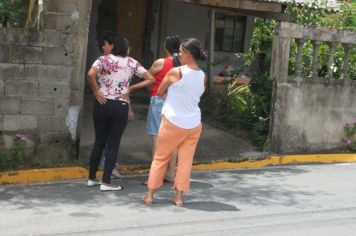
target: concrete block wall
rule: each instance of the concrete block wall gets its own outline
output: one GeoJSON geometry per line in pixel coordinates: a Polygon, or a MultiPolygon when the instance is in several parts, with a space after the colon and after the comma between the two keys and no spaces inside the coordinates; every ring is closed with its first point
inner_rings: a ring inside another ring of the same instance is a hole
{"type": "Polygon", "coordinates": [[[344,124],[354,122],[356,117],[356,81],[331,80],[326,84],[324,78],[315,78],[297,82],[290,79],[286,82],[282,82],[278,81],[276,86],[273,118],[274,121],[271,127],[270,150],[276,153],[301,153],[324,152],[346,145],[343,141],[344,133],[344,124]]]}
{"type": "MultiPolygon", "coordinates": [[[[338,44],[352,48],[356,48],[356,33],[351,31],[344,31],[322,27],[310,27],[289,23],[283,22],[277,30],[274,39],[271,70],[271,77],[274,81],[274,85],[271,110],[270,129],[269,138],[267,144],[267,150],[276,153],[309,153],[326,152],[338,150],[345,146],[344,124],[355,122],[356,116],[356,80],[352,80],[347,72],[347,64],[344,65],[343,72],[341,78],[337,79],[331,74],[324,77],[319,77],[318,73],[306,74],[302,74],[302,52],[305,40],[311,40],[314,47],[317,42],[328,42],[330,46],[338,44]],[[296,56],[296,73],[290,76],[289,66],[289,62],[291,43],[292,38],[296,40],[298,50],[300,57],[296,56]]],[[[332,51],[329,48],[329,63],[328,67],[332,65],[333,57],[332,51]]],[[[317,60],[314,60],[315,66],[311,67],[311,71],[321,66],[317,60]]],[[[318,50],[313,50],[314,53],[313,58],[318,58],[318,50]]],[[[352,66],[346,55],[343,62],[348,62],[348,66],[352,66]]]]}
{"type": "MultiPolygon", "coordinates": [[[[31,159],[39,162],[44,161],[49,165],[54,164],[59,161],[76,158],[76,147],[79,128],[79,113],[69,112],[74,109],[79,111],[82,105],[87,41],[91,6],[91,0],[44,0],[44,10],[41,15],[41,26],[39,31],[34,29],[28,30],[20,28],[0,28],[0,136],[3,140],[20,132],[27,134],[33,144],[31,159]],[[73,115],[77,113],[76,117],[68,117],[73,115]]],[[[10,148],[5,144],[0,149],[10,148]]]]}

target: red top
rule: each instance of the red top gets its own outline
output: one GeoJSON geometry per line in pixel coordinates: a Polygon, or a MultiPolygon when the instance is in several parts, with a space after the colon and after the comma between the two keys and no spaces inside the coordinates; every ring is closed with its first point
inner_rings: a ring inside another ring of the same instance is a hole
{"type": "Polygon", "coordinates": [[[173,59],[172,57],[168,57],[164,59],[164,63],[162,68],[161,71],[154,76],[155,78],[155,82],[153,83],[151,87],[151,91],[150,96],[159,96],[158,91],[158,89],[163,79],[167,73],[172,67],[173,69],[173,59]]]}

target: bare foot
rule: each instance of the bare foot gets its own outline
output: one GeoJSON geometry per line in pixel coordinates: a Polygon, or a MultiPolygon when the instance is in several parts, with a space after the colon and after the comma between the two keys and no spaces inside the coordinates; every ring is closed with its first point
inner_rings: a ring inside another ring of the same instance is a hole
{"type": "Polygon", "coordinates": [[[175,196],[171,198],[173,199],[172,200],[173,204],[174,204],[178,207],[183,207],[183,200],[181,199],[176,198],[176,196],[175,196]]]}
{"type": "Polygon", "coordinates": [[[145,195],[142,200],[145,205],[151,206],[153,202],[153,198],[149,197],[146,195],[145,195]]]}

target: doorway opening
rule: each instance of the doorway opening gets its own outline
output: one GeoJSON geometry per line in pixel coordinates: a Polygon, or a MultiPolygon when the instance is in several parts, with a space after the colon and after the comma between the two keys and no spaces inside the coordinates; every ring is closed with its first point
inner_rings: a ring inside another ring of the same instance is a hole
{"type": "MultiPolygon", "coordinates": [[[[137,60],[147,69],[153,63],[153,56],[150,39],[153,25],[154,14],[157,13],[157,1],[153,0],[93,0],[89,29],[87,52],[86,72],[90,69],[95,60],[102,55],[100,48],[100,43],[103,37],[108,34],[118,34],[128,39],[130,47],[130,56],[137,60]]],[[[151,148],[149,138],[144,135],[144,127],[149,101],[149,89],[142,89],[134,92],[130,97],[135,116],[135,120],[128,125],[122,138],[119,151],[120,163],[127,164],[149,163],[151,159],[151,148]],[[136,129],[142,131],[142,140],[135,140],[135,135],[130,135],[131,132],[135,132],[136,129]],[[135,126],[134,130],[129,127],[135,126]],[[128,151],[130,149],[136,151],[128,151]]],[[[85,81],[84,98],[82,114],[81,133],[79,152],[79,158],[83,163],[87,163],[95,138],[95,133],[92,118],[92,110],[94,101],[94,97],[88,84],[85,73],[85,81]]],[[[132,82],[138,81],[134,77],[132,82]]]]}

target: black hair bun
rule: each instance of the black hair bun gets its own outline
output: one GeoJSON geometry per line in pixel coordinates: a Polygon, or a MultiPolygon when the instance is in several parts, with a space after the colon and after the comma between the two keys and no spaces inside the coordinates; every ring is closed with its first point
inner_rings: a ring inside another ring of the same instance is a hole
{"type": "Polygon", "coordinates": [[[205,60],[207,59],[207,53],[204,49],[200,49],[200,57],[199,55],[200,60],[204,61],[205,60]]]}

